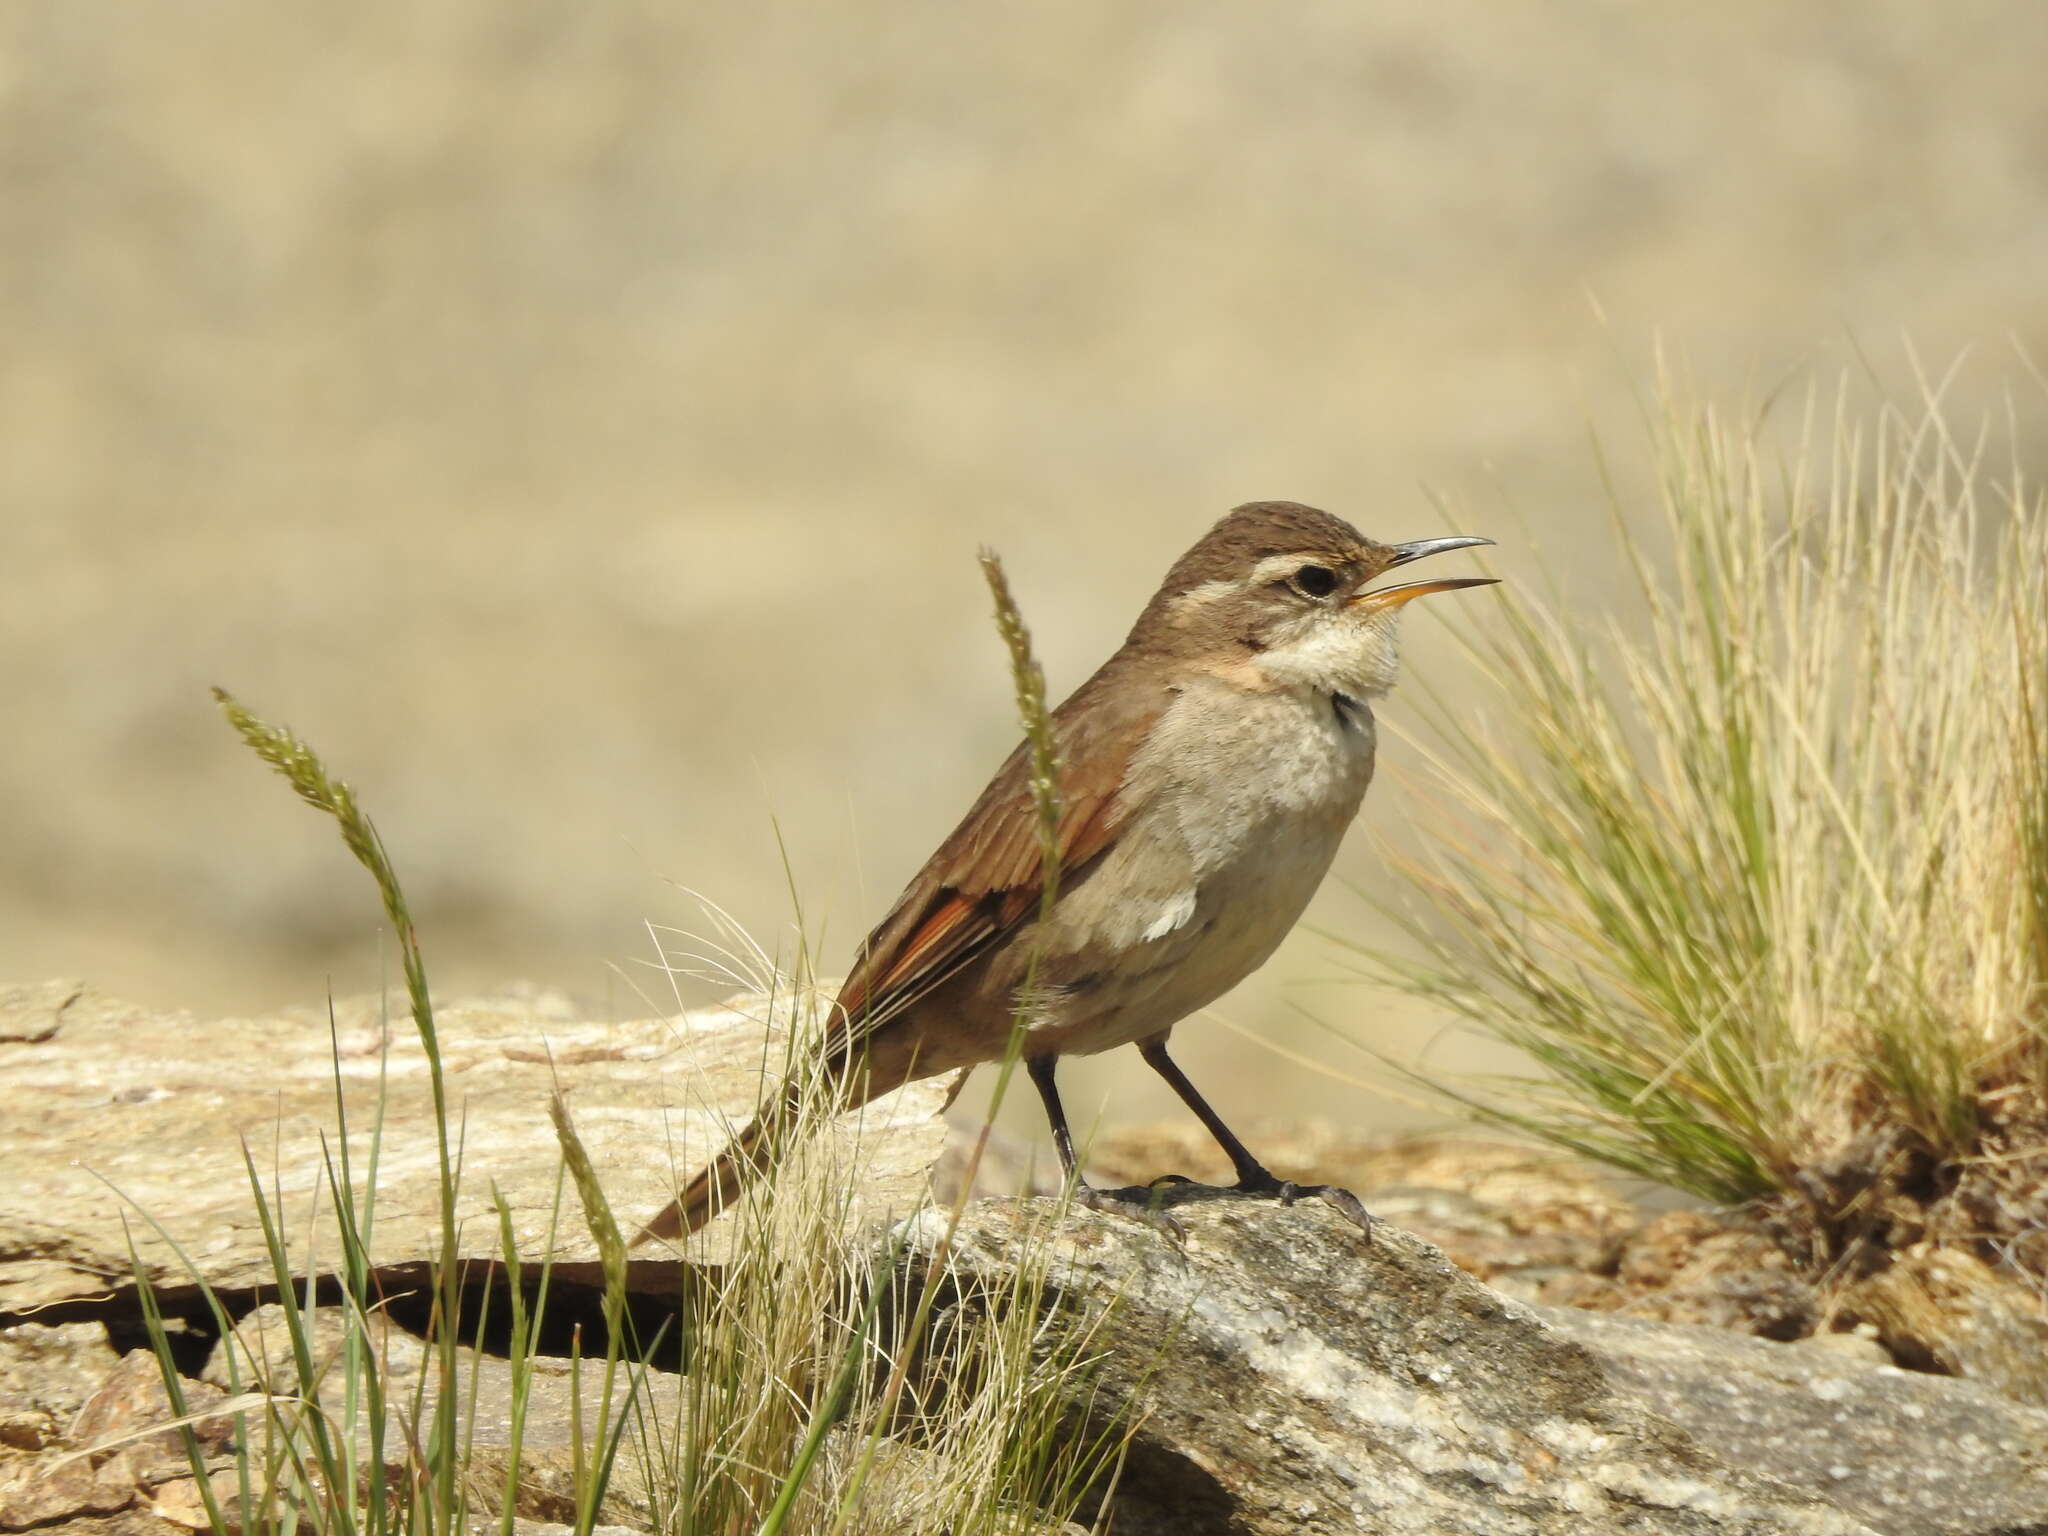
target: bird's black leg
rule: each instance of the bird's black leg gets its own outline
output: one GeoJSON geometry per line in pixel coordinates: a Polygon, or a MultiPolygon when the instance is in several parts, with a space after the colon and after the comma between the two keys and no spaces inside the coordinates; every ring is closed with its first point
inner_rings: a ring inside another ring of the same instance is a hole
{"type": "Polygon", "coordinates": [[[1154,1038],[1139,1045],[1140,1055],[1169,1085],[1198,1118],[1231,1160],[1238,1179],[1238,1188],[1248,1193],[1269,1193],[1278,1191],[1280,1184],[1233,1133],[1166,1052],[1164,1040],[1154,1038]]]}
{"type": "Polygon", "coordinates": [[[1274,1195],[1284,1205],[1290,1205],[1303,1196],[1316,1196],[1370,1235],[1372,1219],[1353,1193],[1333,1186],[1300,1186],[1280,1180],[1267,1170],[1226,1125],[1167,1053],[1163,1036],[1149,1039],[1139,1044],[1140,1056],[1160,1075],[1193,1112],[1231,1160],[1237,1176],[1236,1191],[1248,1195],[1274,1195]]]}
{"type": "Polygon", "coordinates": [[[1077,1161],[1068,1124],[1055,1080],[1057,1057],[1050,1055],[1027,1058],[1027,1070],[1042,1100],[1064,1176],[1079,1183],[1077,1161]]]}
{"type": "Polygon", "coordinates": [[[1157,1203],[1145,1190],[1117,1191],[1096,1190],[1081,1176],[1070,1131],[1055,1080],[1057,1058],[1051,1054],[1027,1058],[1026,1067],[1040,1095],[1066,1179],[1072,1185],[1076,1202],[1090,1209],[1129,1216],[1159,1230],[1177,1243],[1184,1240],[1184,1232],[1178,1223],[1158,1209],[1157,1203]]]}

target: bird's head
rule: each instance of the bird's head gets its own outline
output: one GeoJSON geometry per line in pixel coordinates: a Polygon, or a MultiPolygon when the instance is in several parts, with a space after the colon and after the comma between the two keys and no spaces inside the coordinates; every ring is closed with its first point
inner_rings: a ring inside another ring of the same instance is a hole
{"type": "Polygon", "coordinates": [[[1302,687],[1359,698],[1375,697],[1392,687],[1398,662],[1398,617],[1405,604],[1420,596],[1493,583],[1494,578],[1454,578],[1383,584],[1385,574],[1431,554],[1492,543],[1477,537],[1442,537],[1388,545],[1369,539],[1339,517],[1294,502],[1259,502],[1237,507],[1176,562],[1134,630],[1132,642],[1169,651],[1182,661],[1211,665],[1257,687],[1302,687]]]}

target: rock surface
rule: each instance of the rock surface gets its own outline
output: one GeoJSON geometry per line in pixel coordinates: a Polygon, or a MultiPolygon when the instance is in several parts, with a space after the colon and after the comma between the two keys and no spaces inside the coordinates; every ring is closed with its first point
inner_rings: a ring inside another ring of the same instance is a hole
{"type": "MultiPolygon", "coordinates": [[[[77,1411],[45,1429],[33,1445],[0,1445],[0,1532],[50,1528],[85,1536],[100,1518],[119,1516],[131,1531],[209,1529],[210,1521],[182,1441],[174,1431],[150,1430],[173,1417],[156,1358],[138,1349],[118,1360],[77,1411]]],[[[464,1474],[478,1511],[496,1515],[513,1487],[515,1514],[544,1519],[574,1518],[578,1450],[587,1462],[605,1395],[602,1365],[575,1371],[567,1360],[535,1359],[529,1380],[515,1477],[508,1477],[514,1458],[514,1379],[506,1360],[463,1349],[458,1354],[458,1413],[465,1450],[464,1474]]],[[[289,1366],[281,1310],[270,1304],[242,1319],[233,1338],[218,1344],[202,1378],[180,1384],[190,1413],[238,1405],[244,1409],[254,1466],[280,1455],[258,1398],[226,1395],[228,1351],[236,1352],[235,1384],[243,1393],[260,1384],[282,1393],[283,1415],[296,1417],[297,1378],[289,1366]]],[[[432,1418],[436,1378],[424,1343],[399,1329],[377,1326],[373,1341],[388,1396],[383,1446],[394,1474],[406,1467],[407,1424],[432,1418]]],[[[319,1308],[308,1321],[321,1378],[320,1404],[329,1424],[353,1431],[359,1456],[371,1447],[360,1403],[350,1404],[345,1376],[322,1357],[322,1345],[340,1340],[341,1313],[319,1308]]],[[[638,1451],[620,1458],[599,1512],[642,1531],[655,1522],[638,1451]]],[[[220,1507],[233,1510],[238,1494],[232,1418],[200,1418],[194,1428],[220,1507]]],[[[672,1414],[678,1377],[651,1370],[613,1384],[608,1403],[614,1422],[638,1390],[672,1414]]]]}
{"type": "Polygon", "coordinates": [[[1843,1310],[1866,1319],[1895,1355],[1909,1364],[1930,1366],[1978,1382],[2008,1398],[2048,1411],[2048,1285],[2017,1266],[1994,1268],[1966,1249],[1922,1242],[1894,1255],[1889,1267],[1849,1287],[1842,1301],[1843,1310]]]}
{"type": "MultiPolygon", "coordinates": [[[[176,1430],[161,1428],[175,1417],[156,1358],[138,1349],[125,1355],[96,1387],[67,1426],[52,1432],[28,1454],[0,1453],[0,1532],[59,1526],[80,1531],[98,1517],[121,1516],[132,1530],[167,1521],[170,1527],[201,1528],[209,1525],[185,1441],[176,1430]]],[[[231,1479],[233,1419],[217,1414],[225,1395],[208,1384],[185,1382],[185,1404],[202,1464],[210,1477],[231,1479]]]]}
{"type": "Polygon", "coordinates": [[[1586,1346],[1615,1388],[1682,1427],[1718,1459],[1821,1494],[1880,1531],[1945,1535],[2048,1532],[2048,1413],[2018,1405],[1977,1382],[1901,1370],[1873,1343],[1866,1352],[1831,1346],[1842,1334],[1786,1345],[1705,1327],[1648,1322],[1563,1308],[1538,1308],[1541,1319],[1561,1336],[1586,1346]]]}
{"type": "MultiPolygon", "coordinates": [[[[1606,1270],[1643,1216],[1636,1204],[1618,1192],[1611,1178],[1585,1162],[1525,1143],[1446,1131],[1393,1136],[1359,1135],[1320,1121],[1250,1122],[1246,1139],[1276,1176],[1302,1184],[1328,1183],[1359,1192],[1375,1215],[1434,1244],[1459,1268],[1519,1300],[1547,1301],[1606,1270]]],[[[1228,1161],[1199,1125],[1187,1119],[1160,1125],[1126,1126],[1097,1134],[1089,1149],[1089,1176],[1096,1185],[1144,1184],[1171,1170],[1207,1183],[1229,1183],[1234,1176],[1228,1161]]],[[[1056,1194],[1054,1186],[1002,1192],[1056,1194]]]]}
{"type": "MultiPolygon", "coordinates": [[[[359,1183],[381,1093],[384,1131],[378,1174],[375,1259],[386,1264],[424,1259],[436,1252],[438,1175],[426,1062],[403,1003],[340,1002],[332,1039],[324,1006],[246,1020],[208,1020],[141,1007],[68,983],[0,992],[0,1101],[23,1107],[0,1120],[0,1316],[112,1296],[131,1284],[122,1220],[126,1216],[151,1282],[176,1290],[192,1280],[167,1238],[176,1240],[206,1283],[228,1291],[263,1286],[273,1278],[240,1149],[243,1142],[294,1240],[329,1203],[321,1142],[337,1147],[336,1080],[341,1084],[359,1183]]],[[[451,1117],[464,1140],[463,1255],[496,1258],[498,1224],[488,1202],[493,1183],[509,1202],[522,1252],[539,1256],[554,1225],[557,1263],[570,1267],[597,1257],[572,1197],[553,1224],[558,1152],[546,1105],[558,1081],[621,1224],[650,1217],[758,1100],[769,1041],[767,1001],[755,996],[669,1018],[614,1022],[577,1019],[558,997],[532,993],[437,1009],[451,1117]]],[[[860,1142],[862,1219],[911,1208],[945,1139],[942,1111],[952,1078],[915,1083],[867,1108],[860,1142]]],[[[331,1235],[300,1264],[317,1270],[335,1258],[331,1235]]],[[[716,1253],[715,1225],[702,1252],[716,1253]]]]}
{"type": "MultiPolygon", "coordinates": [[[[687,1379],[656,1368],[623,1372],[607,1387],[601,1362],[532,1359],[521,1425],[515,1434],[516,1379],[507,1360],[461,1347],[456,1353],[456,1413],[474,1532],[493,1530],[508,1506],[518,1536],[568,1536],[577,1509],[578,1467],[594,1461],[601,1422],[624,1423],[623,1445],[598,1508],[599,1531],[619,1536],[669,1529],[677,1518],[675,1478],[664,1472],[692,1393],[687,1379]]],[[[176,1536],[210,1527],[203,1497],[174,1434],[146,1434],[94,1452],[95,1443],[163,1421],[170,1412],[154,1358],[135,1350],[112,1367],[72,1426],[23,1456],[0,1443],[0,1532],[36,1529],[62,1536],[176,1536]]],[[[253,1465],[287,1460],[253,1388],[276,1390],[280,1418],[291,1422],[301,1456],[309,1453],[283,1310],[274,1304],[255,1309],[218,1343],[200,1378],[182,1381],[183,1394],[196,1411],[240,1406],[245,1412],[253,1465]]],[[[364,1341],[377,1358],[386,1398],[383,1458],[394,1479],[408,1476],[406,1425],[431,1421],[436,1405],[437,1366],[423,1342],[374,1318],[364,1341]]],[[[925,1532],[948,1513],[944,1497],[931,1497],[946,1469],[918,1445],[893,1440],[882,1445],[864,1488],[862,1531],[925,1532]]],[[[345,1330],[340,1310],[319,1307],[306,1319],[325,1423],[351,1435],[359,1459],[372,1450],[363,1398],[352,1401],[342,1372],[328,1368],[345,1330]]],[[[219,1505],[233,1524],[240,1509],[228,1419],[201,1420],[201,1450],[219,1505]]],[[[832,1429],[823,1454],[841,1478],[868,1452],[863,1438],[832,1429]]],[[[1081,1527],[1020,1518],[1013,1528],[1030,1536],[1087,1536],[1081,1527]]]]}
{"type": "MultiPolygon", "coordinates": [[[[1384,1225],[1370,1245],[1323,1207],[1204,1201],[1177,1206],[1185,1248],[1120,1218],[1075,1212],[1057,1227],[1053,1293],[1095,1311],[1112,1306],[1115,1347],[1099,1386],[1117,1400],[1136,1394],[1145,1411],[1116,1502],[1116,1530],[1125,1533],[1418,1533],[1479,1536],[1730,1533],[2007,1532],[2048,1529],[2048,1420],[1957,1382],[1845,1365],[1817,1352],[1730,1338],[1724,1382],[1713,1355],[1657,1346],[1697,1331],[1609,1323],[1612,1334],[1579,1333],[1468,1278],[1429,1245],[1384,1225]],[[1817,1457],[1838,1408],[1886,1398],[1883,1427],[1841,1437],[1843,1462],[1817,1457]],[[1916,1469],[1953,1465],[1956,1438],[1973,1434],[1968,1490],[1946,1489],[1916,1469]],[[1755,1443],[1798,1415],[1802,1397],[1816,1433],[1768,1458],[1755,1443]],[[1747,1431],[1714,1422],[1729,1402],[1751,1405],[1747,1431]],[[1839,1470],[1848,1458],[1915,1468],[1839,1470]]],[[[994,1202],[969,1211],[954,1239],[953,1261],[965,1281],[1006,1276],[1044,1214],[1030,1203],[994,1202]]],[[[943,1225],[935,1216],[915,1219],[918,1246],[929,1253],[943,1225]]]]}
{"type": "MultiPolygon", "coordinates": [[[[2019,1536],[2048,1533],[2048,1416],[1971,1382],[1893,1369],[1869,1339],[1782,1345],[1701,1329],[1526,1304],[1606,1255],[1627,1267],[1699,1268],[1688,1218],[1671,1217],[1666,1242],[1616,1249],[1629,1212],[1607,1193],[1511,1148],[1375,1152],[1344,1173],[1383,1215],[1418,1224],[1511,1295],[1463,1273],[1427,1242],[1386,1223],[1370,1244],[1327,1210],[1173,1194],[1184,1247],[1137,1223],[1025,1199],[971,1205],[951,1249],[960,1283],[1013,1271],[1029,1234],[1051,1222],[1054,1294],[1112,1317],[1100,1388],[1143,1414],[1112,1513],[1122,1536],[1348,1532],[1475,1536],[1708,1536],[2019,1536]]],[[[320,1137],[336,1145],[338,1076],[361,1177],[374,1104],[385,1103],[376,1248],[384,1266],[417,1265],[434,1251],[436,1170],[423,1059],[409,1021],[362,1002],[337,1007],[338,1050],[323,1008],[246,1021],[199,1021],[60,984],[0,992],[0,1101],[30,1107],[0,1129],[0,1527],[173,1532],[203,1520],[203,1502],[182,1449],[150,1427],[166,1409],[153,1360],[110,1344],[136,1332],[118,1188],[178,1240],[203,1278],[249,1305],[271,1276],[239,1156],[246,1138],[289,1232],[305,1233],[324,1182],[320,1137]]],[[[489,1183],[505,1192],[526,1258],[542,1256],[557,1182],[546,1100],[559,1079],[621,1221],[648,1216],[756,1099],[771,1033],[758,997],[664,1021],[582,1022],[544,994],[442,1008],[443,1048],[452,1106],[466,1117],[465,1255],[496,1257],[489,1183]]],[[[943,1144],[948,1080],[933,1080],[870,1108],[863,1117],[860,1221],[912,1207],[943,1144]]],[[[522,1517],[562,1518],[574,1458],[567,1368],[541,1364],[518,1479],[522,1517]]],[[[503,1362],[478,1358],[473,1479],[504,1486],[509,1384],[503,1362]]],[[[241,1370],[231,1384],[222,1347],[191,1399],[209,1403],[263,1375],[277,1348],[274,1308],[240,1321],[241,1370]]],[[[133,1223],[147,1275],[166,1289],[188,1283],[183,1265],[147,1223],[133,1223]]],[[[380,1312],[381,1346],[394,1380],[421,1380],[419,1343],[380,1312]]],[[[558,1278],[596,1259],[573,1207],[557,1226],[558,1278]]],[[[645,1527],[651,1498],[629,1471],[612,1490],[605,1518],[645,1527]]],[[[675,1262],[649,1257],[631,1268],[649,1292],[677,1284],[675,1262]]],[[[329,1237],[293,1257],[300,1276],[332,1265],[329,1237]]],[[[911,1228],[929,1252],[941,1218],[927,1211],[911,1228]]],[[[1685,1292],[1717,1317],[1727,1287],[1685,1292]]],[[[227,1453],[216,1426],[204,1447],[214,1477],[227,1453]]],[[[1151,1174],[1173,1147],[1129,1148],[1151,1174]]],[[[715,1227],[692,1256],[718,1256],[715,1227]]],[[[1984,1351],[2008,1335],[1979,1327],[1984,1351]]]]}

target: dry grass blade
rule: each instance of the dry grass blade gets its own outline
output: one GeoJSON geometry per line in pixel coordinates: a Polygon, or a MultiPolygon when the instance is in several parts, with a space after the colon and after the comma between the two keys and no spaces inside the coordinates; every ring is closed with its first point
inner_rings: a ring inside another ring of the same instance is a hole
{"type": "Polygon", "coordinates": [[[1048,708],[1043,671],[1033,651],[1029,632],[998,555],[985,548],[978,557],[994,602],[996,625],[1008,653],[1021,724],[1031,748],[1032,769],[1030,784],[1036,815],[1043,873],[1040,914],[1049,914],[1057,898],[1060,872],[1059,827],[1063,808],[1057,749],[1048,708]]]}

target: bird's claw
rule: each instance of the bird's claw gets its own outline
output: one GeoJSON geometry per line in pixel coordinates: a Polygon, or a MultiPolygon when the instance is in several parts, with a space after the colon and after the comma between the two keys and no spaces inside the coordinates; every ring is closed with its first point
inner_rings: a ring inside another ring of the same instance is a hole
{"type": "Polygon", "coordinates": [[[1373,1229],[1373,1218],[1353,1193],[1337,1186],[1321,1185],[1300,1185],[1288,1180],[1280,1180],[1263,1168],[1242,1177],[1232,1188],[1238,1193],[1252,1197],[1274,1197],[1282,1207],[1292,1207],[1305,1197],[1316,1197],[1361,1230],[1370,1242],[1373,1229]]]}
{"type": "Polygon", "coordinates": [[[1314,1195],[1361,1230],[1367,1243],[1372,1242],[1374,1219],[1354,1193],[1340,1187],[1323,1185],[1296,1188],[1290,1185],[1296,1195],[1314,1195]]]}
{"type": "Polygon", "coordinates": [[[1179,1247],[1185,1247],[1186,1231],[1180,1223],[1161,1209],[1150,1188],[1128,1190],[1104,1190],[1082,1185],[1075,1192],[1075,1202],[1088,1209],[1133,1220],[1156,1231],[1179,1247]]]}

